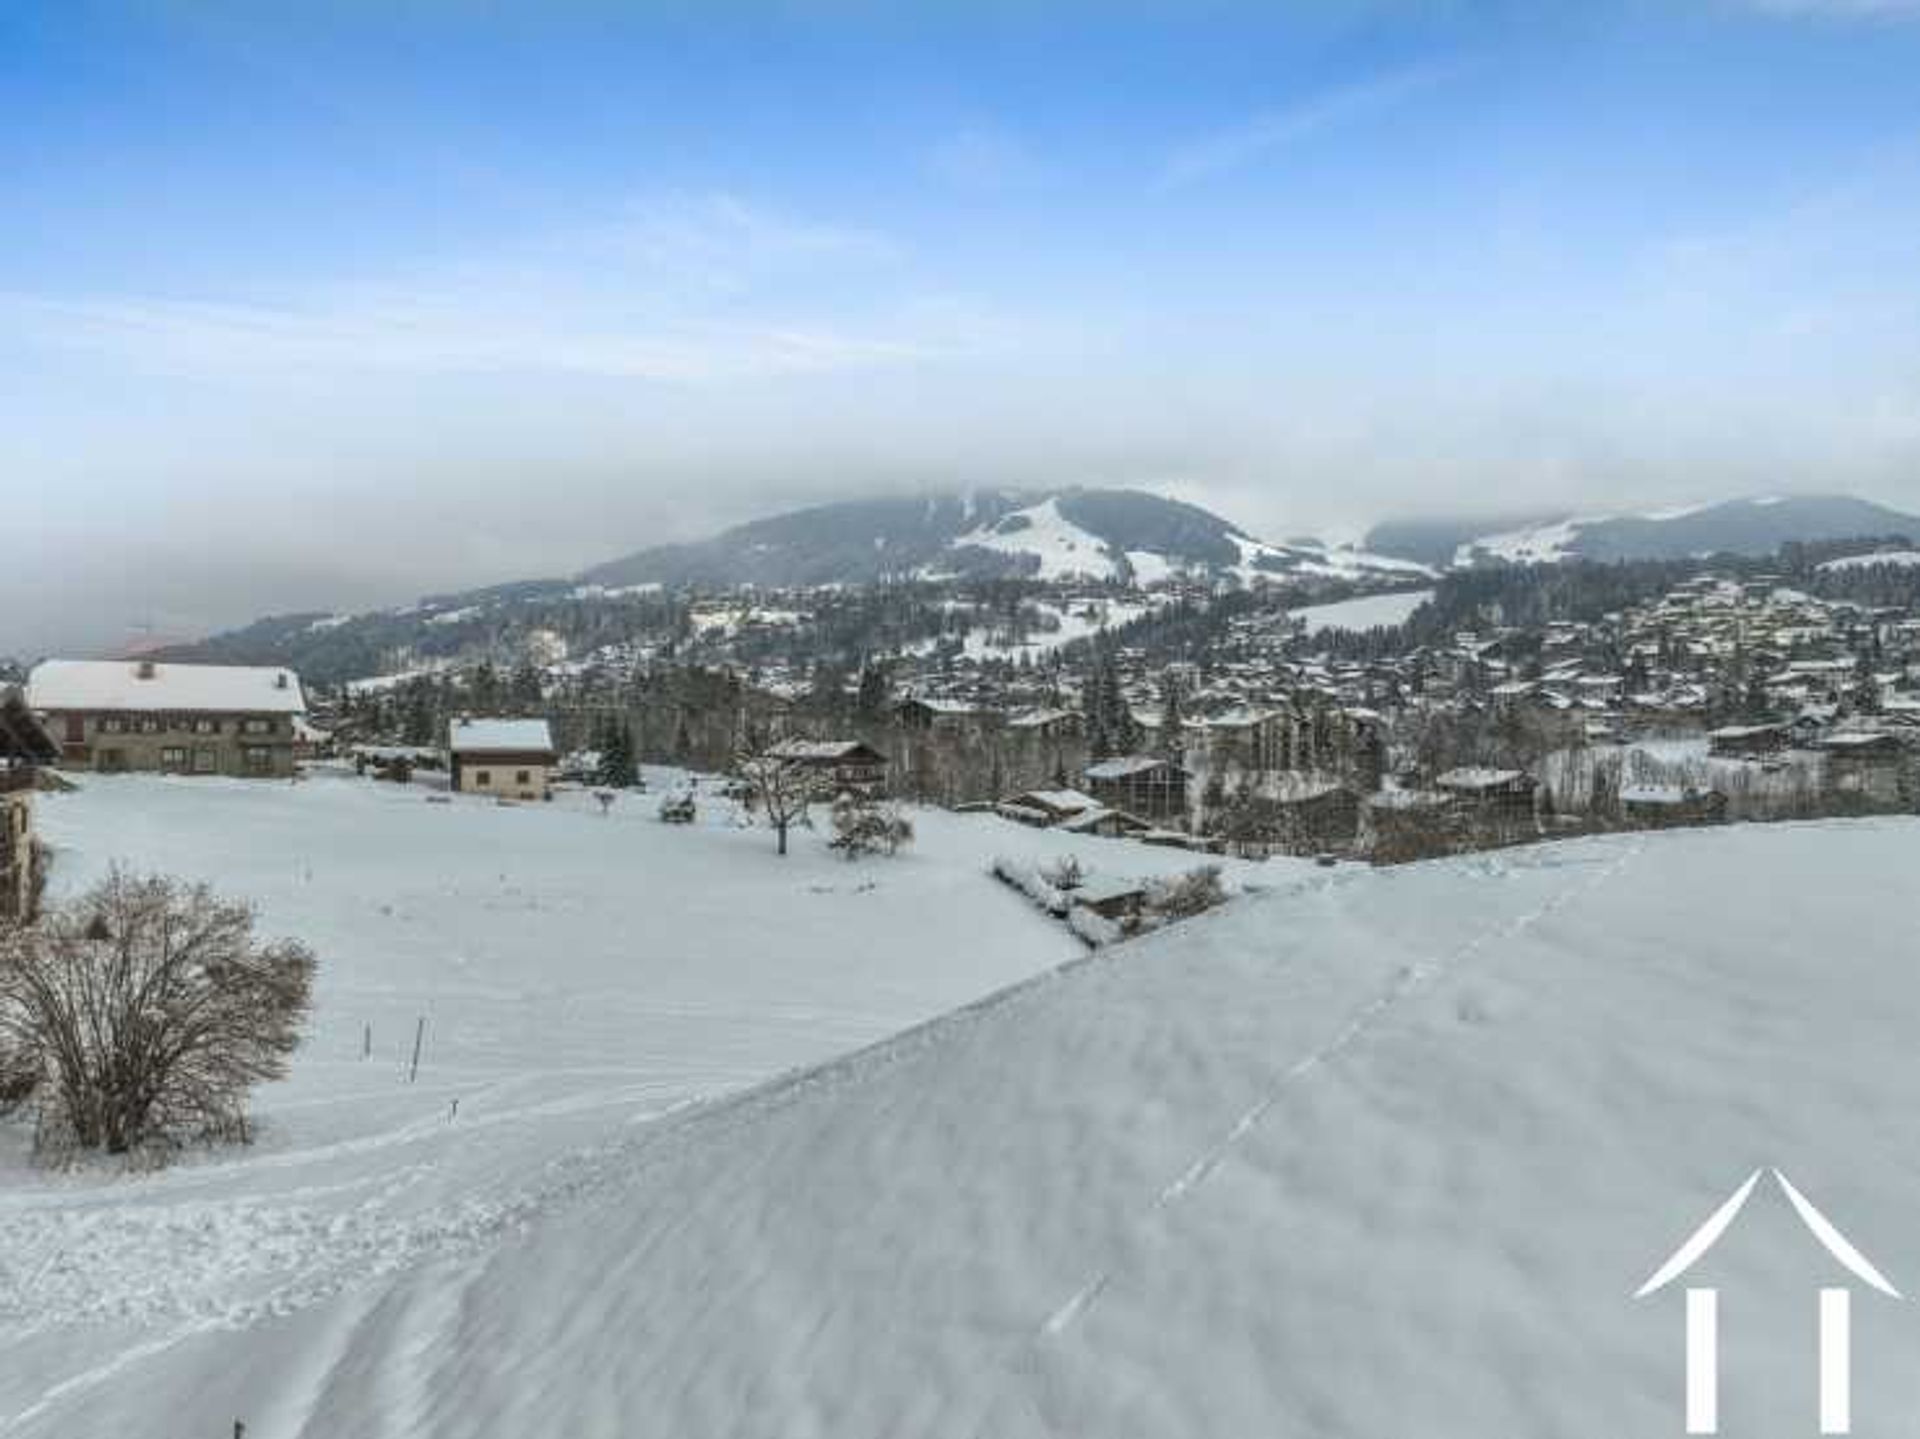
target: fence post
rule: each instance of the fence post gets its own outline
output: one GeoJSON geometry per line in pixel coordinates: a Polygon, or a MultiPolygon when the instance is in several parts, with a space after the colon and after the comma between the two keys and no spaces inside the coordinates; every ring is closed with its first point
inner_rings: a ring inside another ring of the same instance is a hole
{"type": "Polygon", "coordinates": [[[416,1082],[424,1033],[425,1019],[422,1015],[417,1021],[415,1042],[413,1048],[409,1077],[409,1083],[416,1082]]]}

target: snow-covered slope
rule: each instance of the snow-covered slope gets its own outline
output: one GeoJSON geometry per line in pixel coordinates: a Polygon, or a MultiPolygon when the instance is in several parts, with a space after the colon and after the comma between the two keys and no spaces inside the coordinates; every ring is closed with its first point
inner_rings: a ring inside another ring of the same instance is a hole
{"type": "MultiPolygon", "coordinates": [[[[1682,1296],[1630,1297],[1664,1257],[1757,1166],[1778,1165],[1900,1286],[1920,1277],[1920,1114],[1915,1113],[1918,921],[1903,904],[1920,822],[1885,820],[1616,837],[1391,870],[1321,876],[1048,976],[846,1059],[663,1122],[607,1128],[535,1175],[489,1229],[275,1309],[170,1307],[165,1296],[201,1269],[249,1261],[194,1218],[199,1176],[77,1189],[52,1215],[41,1193],[0,1201],[6,1264],[33,1283],[8,1320],[0,1410],[23,1436],[139,1432],[154,1413],[195,1434],[247,1417],[250,1435],[576,1436],[1101,1436],[1663,1435],[1682,1432],[1682,1296]],[[126,1236],[167,1257],[169,1277],[122,1310],[61,1307],[160,1185],[169,1226],[126,1236]]],[[[1722,1425],[1738,1434],[1812,1433],[1814,1289],[1845,1280],[1769,1188],[1699,1273],[1723,1292],[1722,1425]]],[[[1862,1289],[1855,1297],[1856,1432],[1894,1432],[1920,1401],[1920,1314],[1862,1289]]],[[[417,1149],[425,1185],[441,1163],[505,1177],[521,1135],[498,1127],[417,1149]]],[[[344,1222],[368,1201],[345,1155],[293,1197],[344,1222]]]]}
{"type": "Polygon", "coordinates": [[[1769,496],[1705,505],[1682,506],[1636,514],[1618,513],[1553,518],[1462,541],[1453,557],[1453,565],[1556,563],[1573,557],[1605,561],[1691,557],[1719,553],[1768,555],[1785,543],[1920,533],[1920,518],[1848,496],[1769,496]]]}
{"type": "Polygon", "coordinates": [[[1920,551],[1910,550],[1885,550],[1869,553],[1846,556],[1824,562],[1817,567],[1825,571],[1838,571],[1886,566],[1901,568],[1920,566],[1920,551]]]}
{"type": "MultiPolygon", "coordinates": [[[[1119,574],[1119,563],[1105,541],[1062,516],[1056,497],[1003,516],[992,524],[964,533],[951,542],[952,550],[982,550],[1034,562],[1038,568],[1030,568],[1031,577],[1046,581],[1075,578],[1110,579],[1119,574]]],[[[937,561],[930,568],[937,571],[947,561],[937,561]]]]}
{"type": "Polygon", "coordinates": [[[1363,631],[1379,627],[1390,628],[1404,624],[1421,606],[1434,597],[1432,588],[1413,591],[1397,591],[1317,606],[1309,606],[1292,611],[1292,617],[1302,622],[1306,632],[1311,635],[1330,628],[1363,631]]]}

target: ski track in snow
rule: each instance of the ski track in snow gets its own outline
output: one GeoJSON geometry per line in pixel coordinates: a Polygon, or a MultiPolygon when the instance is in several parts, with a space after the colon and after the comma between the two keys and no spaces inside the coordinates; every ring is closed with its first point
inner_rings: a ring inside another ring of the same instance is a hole
{"type": "MultiPolygon", "coordinates": [[[[1365,1038],[1384,1018],[1437,981],[1455,973],[1489,947],[1517,937],[1574,900],[1599,890],[1618,876],[1644,848],[1634,842],[1582,882],[1569,882],[1537,907],[1502,922],[1490,925],[1442,956],[1404,968],[1388,986],[1354,1012],[1333,1038],[1280,1071],[1271,1085],[1142,1208],[1138,1221],[1145,1226],[1167,1214],[1196,1192],[1255,1131],[1292,1086],[1323,1068],[1365,1038]]],[[[999,1439],[1006,1431],[995,1424],[1010,1396],[1016,1393],[1045,1429],[1045,1418],[1031,1409],[1035,1396],[1030,1388],[1011,1389],[1013,1378],[1034,1371],[1044,1356],[1044,1346],[1066,1335],[1084,1320],[1119,1277],[1116,1264],[1096,1269],[1031,1331],[1023,1335],[987,1392],[982,1416],[970,1432],[978,1439],[999,1439]]],[[[1550,868],[1562,863],[1549,853],[1520,862],[1523,868],[1550,868]]],[[[1177,1241],[1164,1228],[1153,1237],[1156,1252],[1177,1241]]],[[[1496,856],[1488,864],[1489,874],[1505,874],[1509,868],[1496,856]]],[[[1317,886],[1323,895],[1351,879],[1330,879],[1317,886]]]]}

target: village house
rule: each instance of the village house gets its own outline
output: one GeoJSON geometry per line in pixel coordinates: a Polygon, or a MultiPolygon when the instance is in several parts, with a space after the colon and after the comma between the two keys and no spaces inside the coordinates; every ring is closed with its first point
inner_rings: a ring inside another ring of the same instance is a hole
{"type": "Polygon", "coordinates": [[[1785,726],[1777,724],[1723,726],[1708,732],[1710,754],[1723,757],[1751,758],[1774,755],[1787,746],[1790,734],[1785,726]]]}
{"type": "Polygon", "coordinates": [[[34,869],[32,796],[40,767],[52,764],[58,757],[58,747],[15,690],[0,696],[0,921],[31,919],[35,880],[34,869]]]}
{"type": "Polygon", "coordinates": [[[819,741],[794,739],[772,745],[766,752],[769,757],[817,775],[823,789],[876,796],[885,787],[888,761],[886,755],[864,742],[856,740],[819,741]]]}
{"type": "Polygon", "coordinates": [[[1631,823],[1645,827],[1660,827],[1717,823],[1725,818],[1728,800],[1725,794],[1716,789],[1667,784],[1639,784],[1624,786],[1618,793],[1622,816],[1631,823]]]}
{"type": "Polygon", "coordinates": [[[1003,817],[1034,826],[1047,827],[1063,823],[1085,813],[1105,809],[1103,805],[1091,796],[1073,789],[1049,789],[1022,792],[998,803],[994,810],[1003,817]]]}
{"type": "Polygon", "coordinates": [[[982,733],[1000,728],[1004,718],[999,711],[954,699],[910,697],[899,702],[894,709],[895,719],[903,729],[911,733],[940,734],[982,733]]]}
{"type": "Polygon", "coordinates": [[[1520,770],[1477,767],[1461,767],[1443,773],[1434,780],[1434,789],[1449,796],[1457,805],[1491,818],[1523,819],[1531,816],[1537,783],[1534,777],[1520,770]]]}
{"type": "Polygon", "coordinates": [[[289,778],[294,772],[295,720],[307,707],[298,677],[285,668],[199,665],[136,659],[123,661],[48,660],[35,667],[28,680],[25,704],[45,721],[67,766],[107,773],[130,772],[289,778]]]}
{"type": "Polygon", "coordinates": [[[558,758],[546,719],[457,718],[449,726],[448,754],[453,791],[489,795],[512,800],[533,801],[551,798],[550,779],[558,758]]]}
{"type": "Polygon", "coordinates": [[[1088,766],[1083,775],[1089,792],[1105,805],[1157,820],[1183,816],[1187,809],[1188,770],[1162,757],[1137,755],[1107,759],[1088,766]]]}

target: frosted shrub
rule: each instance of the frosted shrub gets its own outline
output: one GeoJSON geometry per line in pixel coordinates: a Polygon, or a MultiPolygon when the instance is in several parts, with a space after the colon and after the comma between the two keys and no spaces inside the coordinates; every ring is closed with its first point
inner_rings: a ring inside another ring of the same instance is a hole
{"type": "Polygon", "coordinates": [[[831,809],[831,823],[834,834],[829,846],[841,852],[850,860],[872,854],[894,855],[899,848],[912,842],[914,833],[911,823],[896,805],[878,802],[866,796],[845,792],[836,799],[831,809]]]}
{"type": "Polygon", "coordinates": [[[1227,897],[1221,881],[1221,868],[1217,865],[1207,865],[1174,878],[1157,881],[1150,886],[1146,898],[1146,906],[1156,917],[1169,922],[1192,917],[1224,903],[1227,897]]]}
{"type": "Polygon", "coordinates": [[[307,947],[294,941],[257,942],[252,909],[166,877],[133,877],[117,870],[83,897],[51,908],[38,926],[0,932],[0,1050],[15,1071],[30,1071],[42,1115],[41,1140],[118,1153],[200,1139],[246,1139],[245,1104],[252,1085],[283,1077],[309,1008],[316,959],[307,947]]]}

